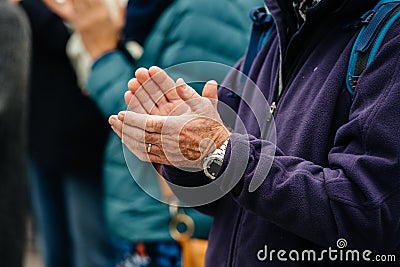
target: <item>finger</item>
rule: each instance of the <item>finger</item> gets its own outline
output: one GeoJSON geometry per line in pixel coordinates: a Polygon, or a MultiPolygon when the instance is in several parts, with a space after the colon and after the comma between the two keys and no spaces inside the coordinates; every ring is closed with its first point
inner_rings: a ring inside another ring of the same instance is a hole
{"type": "Polygon", "coordinates": [[[134,78],[132,79],[128,82],[128,87],[130,91],[131,91],[133,95],[134,94],[139,90],[140,87],[141,89],[141,85],[138,81],[137,78],[134,78]]]}
{"type": "MultiPolygon", "coordinates": [[[[146,95],[151,95],[151,92],[146,94],[145,96],[144,92],[138,92],[141,91],[146,90],[138,81],[135,77],[128,82],[128,87],[130,91],[130,93],[134,95],[137,99],[139,104],[143,107],[144,111],[138,111],[136,112],[143,113],[148,113],[156,115],[158,115],[158,109],[154,109],[157,108],[159,104],[160,105],[167,103],[167,102],[166,98],[162,95],[162,92],[155,92],[155,96],[152,96],[151,98],[153,102],[148,103],[149,99],[150,98],[146,95]],[[142,101],[145,103],[140,103],[142,101]],[[140,100],[137,98],[140,97],[140,100]]],[[[130,95],[127,93],[125,95],[129,98],[125,98],[125,102],[126,102],[128,106],[131,106],[128,101],[131,101],[130,95]]],[[[135,105],[137,105],[136,101],[135,100],[135,105]]],[[[136,111],[134,110],[132,109],[132,111],[136,111]]]]}
{"type": "MultiPolygon", "coordinates": [[[[150,132],[134,126],[129,125],[124,123],[122,127],[122,134],[124,137],[128,137],[133,140],[134,140],[139,143],[146,145],[148,144],[157,145],[162,148],[162,138],[161,133],[150,132]]],[[[119,121],[121,121],[120,118],[119,121]]]]}
{"type": "MultiPolygon", "coordinates": [[[[135,92],[135,94],[141,104],[146,111],[147,113],[151,113],[152,110],[157,107],[155,101],[151,98],[150,94],[146,91],[145,86],[145,84],[151,81],[149,74],[147,69],[143,68],[140,68],[135,72],[136,80],[140,85],[139,87],[135,92]]],[[[147,87],[150,88],[152,84],[148,84],[147,87]]],[[[133,83],[136,81],[132,81],[133,83]]]]}
{"type": "Polygon", "coordinates": [[[157,84],[159,88],[163,93],[164,94],[168,102],[169,100],[170,102],[174,100],[180,99],[180,98],[176,92],[175,87],[175,82],[169,77],[165,71],[160,68],[156,66],[154,66],[149,69],[149,76],[150,74],[152,80],[157,84]]]}
{"type": "Polygon", "coordinates": [[[141,87],[135,94],[136,99],[137,99],[145,111],[145,113],[146,113],[150,114],[157,106],[155,103],[143,87],[141,87]]]}
{"type": "MultiPolygon", "coordinates": [[[[160,105],[165,105],[163,104],[169,103],[164,95],[164,92],[160,89],[156,82],[151,78],[149,78],[146,82],[142,84],[142,87],[151,98],[157,107],[160,105]]],[[[175,88],[174,85],[173,88],[175,88]]]]}
{"type": "Polygon", "coordinates": [[[144,159],[143,161],[155,163],[171,165],[171,163],[164,157],[157,154],[146,154],[145,156],[144,154],[144,159]]]}
{"type": "Polygon", "coordinates": [[[208,81],[204,87],[202,92],[202,96],[209,99],[213,103],[215,107],[217,106],[218,96],[218,85],[216,81],[212,80],[210,81],[208,81]]]}
{"type": "Polygon", "coordinates": [[[212,80],[209,80],[205,85],[202,92],[202,96],[210,99],[217,100],[218,98],[218,85],[216,81],[212,80]]]}
{"type": "Polygon", "coordinates": [[[138,68],[135,72],[135,76],[138,82],[142,85],[150,79],[149,73],[147,69],[142,67],[140,68],[138,68]]]}
{"type": "Polygon", "coordinates": [[[156,154],[148,154],[147,157],[148,155],[149,162],[163,164],[168,164],[168,165],[170,164],[169,161],[156,154]]]}
{"type": "Polygon", "coordinates": [[[204,102],[200,95],[195,91],[192,87],[188,86],[182,78],[180,78],[176,81],[177,85],[176,90],[178,94],[188,107],[193,111],[200,110],[204,108],[204,102]]]}
{"type": "Polygon", "coordinates": [[[122,132],[119,131],[115,126],[111,126],[112,130],[117,134],[120,139],[122,139],[122,132]]]}
{"type": "Polygon", "coordinates": [[[147,150],[146,146],[143,146],[143,144],[130,139],[129,137],[125,135],[122,140],[122,143],[133,153],[142,161],[146,162],[150,162],[164,164],[170,164],[170,162],[168,161],[163,153],[157,146],[152,147],[150,154],[147,150]]]}
{"type": "Polygon", "coordinates": [[[109,117],[109,123],[111,126],[114,132],[121,138],[122,136],[122,128],[123,124],[121,120],[119,120],[117,116],[113,115],[109,117]]]}
{"type": "Polygon", "coordinates": [[[146,149],[146,153],[149,154],[156,155],[160,156],[165,157],[164,151],[162,150],[162,146],[161,146],[157,144],[147,143],[146,149]],[[149,144],[152,144],[150,148],[149,149],[149,144]]]}
{"type": "Polygon", "coordinates": [[[124,123],[122,127],[122,137],[124,144],[128,144],[132,146],[132,144],[136,144],[133,147],[140,150],[146,149],[145,135],[145,131],[142,129],[128,125],[124,123]],[[126,141],[129,140],[131,141],[126,141]]]}
{"type": "Polygon", "coordinates": [[[162,135],[159,133],[145,132],[144,135],[145,143],[147,144],[151,144],[155,146],[162,147],[162,135]]]}
{"type": "Polygon", "coordinates": [[[148,132],[157,133],[162,133],[165,122],[166,121],[168,117],[167,116],[163,116],[143,114],[133,112],[129,111],[121,111],[118,115],[119,120],[125,122],[123,123],[132,127],[135,127],[148,132]]]}
{"type": "Polygon", "coordinates": [[[124,99],[127,106],[129,107],[129,105],[132,99],[133,95],[131,91],[126,91],[124,95],[124,99]]]}
{"type": "Polygon", "coordinates": [[[181,78],[179,78],[176,83],[176,90],[178,94],[179,97],[186,102],[186,101],[198,98],[200,98],[200,96],[194,89],[187,85],[183,79],[181,78]]]}
{"type": "Polygon", "coordinates": [[[117,116],[118,120],[122,121],[123,122],[124,122],[126,113],[125,111],[120,111],[122,112],[119,112],[117,116]]]}
{"type": "MultiPolygon", "coordinates": [[[[143,131],[140,129],[128,126],[129,125],[124,125],[123,130],[122,139],[122,143],[128,147],[130,151],[134,153],[140,160],[148,162],[153,162],[165,164],[168,164],[169,162],[166,157],[161,144],[154,143],[148,142],[143,142],[143,131]],[[149,148],[149,143],[151,145],[149,148]]],[[[161,135],[157,134],[160,136],[158,138],[160,141],[161,135]]]]}
{"type": "Polygon", "coordinates": [[[147,153],[147,157],[150,162],[164,164],[171,165],[171,163],[167,158],[162,150],[157,151],[159,150],[157,149],[161,149],[157,146],[153,148],[152,149],[150,153],[147,153]]]}
{"type": "Polygon", "coordinates": [[[129,110],[134,112],[143,114],[147,114],[146,110],[144,109],[139,101],[135,95],[132,96],[131,92],[127,92],[126,95],[131,95],[127,97],[131,99],[127,105],[129,110]]]}

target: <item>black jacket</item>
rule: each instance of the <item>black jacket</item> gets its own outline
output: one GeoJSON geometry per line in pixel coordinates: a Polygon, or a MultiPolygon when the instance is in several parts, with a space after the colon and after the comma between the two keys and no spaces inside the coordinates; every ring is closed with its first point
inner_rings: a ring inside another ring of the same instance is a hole
{"type": "Polygon", "coordinates": [[[75,73],[65,52],[65,47],[70,35],[62,20],[54,14],[39,0],[25,0],[21,3],[28,15],[32,27],[33,43],[33,49],[32,70],[30,83],[29,144],[30,156],[39,166],[49,169],[70,172],[86,170],[100,169],[105,141],[109,130],[108,124],[89,97],[83,94],[78,86],[75,73]]]}

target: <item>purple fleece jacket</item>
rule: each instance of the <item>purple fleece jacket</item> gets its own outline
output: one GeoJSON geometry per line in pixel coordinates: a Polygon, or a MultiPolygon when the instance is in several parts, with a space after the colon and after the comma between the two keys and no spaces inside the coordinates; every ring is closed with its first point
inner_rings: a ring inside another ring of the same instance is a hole
{"type": "MultiPolygon", "coordinates": [[[[210,236],[206,262],[208,266],[309,266],[310,262],[292,261],[280,262],[274,252],[272,261],[258,259],[256,254],[267,246],[269,250],[287,249],[286,259],[291,249],[306,250],[338,249],[336,242],[341,237],[347,241],[347,249],[372,250],[371,259],[377,254],[397,254],[397,262],[393,266],[399,266],[400,220],[400,23],[396,22],[387,35],[379,52],[360,78],[354,102],[346,90],[345,79],[351,49],[358,31],[344,27],[375,6],[378,0],[323,0],[318,6],[307,13],[307,19],[298,32],[291,0],[265,0],[277,24],[277,31],[271,36],[254,61],[249,77],[258,85],[268,101],[272,102],[279,71],[279,51],[282,51],[283,92],[274,115],[277,136],[275,158],[269,157],[275,146],[268,141],[262,140],[259,128],[249,107],[268,110],[268,106],[260,106],[259,98],[253,96],[254,91],[245,87],[241,96],[250,100],[249,106],[238,98],[233,98],[224,88],[219,91],[219,99],[237,111],[247,130],[247,135],[235,133],[230,139],[222,168],[223,174],[218,179],[228,179],[235,176],[235,166],[248,161],[246,168],[237,185],[222,198],[199,209],[214,216],[214,223],[210,236]],[[265,171],[265,180],[257,190],[249,193],[249,185],[256,167],[269,166],[272,160],[270,172],[265,171]],[[249,149],[249,154],[241,153],[243,149],[249,149]]],[[[186,186],[198,186],[209,182],[202,172],[189,173],[164,165],[164,175],[174,183],[186,186]]],[[[351,262],[330,261],[325,253],[323,267],[329,263],[335,266],[355,264],[351,262]]]]}

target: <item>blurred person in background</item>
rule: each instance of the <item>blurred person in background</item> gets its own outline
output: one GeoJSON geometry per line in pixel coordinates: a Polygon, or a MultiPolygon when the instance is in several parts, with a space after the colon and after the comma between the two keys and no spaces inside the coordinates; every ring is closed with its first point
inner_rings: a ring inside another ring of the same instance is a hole
{"type": "MultiPolygon", "coordinates": [[[[71,8],[76,12],[69,20],[81,36],[82,40],[94,63],[87,84],[89,93],[106,118],[112,114],[126,108],[124,99],[119,95],[126,90],[126,85],[138,66],[147,66],[158,65],[166,67],[185,62],[200,60],[207,60],[232,65],[244,52],[248,42],[251,23],[247,10],[263,3],[257,0],[249,1],[200,1],[176,0],[160,16],[148,36],[142,40],[144,55],[139,59],[134,60],[125,52],[130,48],[121,44],[122,23],[120,18],[111,16],[103,0],[75,0],[71,8]],[[227,50],[226,39],[231,45],[227,50]]],[[[121,263],[122,266],[180,266],[180,247],[171,237],[168,227],[170,218],[168,206],[159,202],[146,194],[132,178],[125,161],[121,142],[115,134],[109,137],[106,150],[104,170],[106,197],[105,205],[107,220],[113,232],[132,243],[127,249],[128,255],[121,263]]],[[[186,212],[195,218],[195,237],[207,238],[211,219],[188,208],[186,212]]],[[[133,158],[136,162],[134,172],[137,179],[144,180],[157,175],[151,164],[141,162],[138,158],[133,158]]],[[[130,18],[130,11],[135,10],[135,2],[137,7],[144,5],[144,1],[131,1],[128,5],[127,24],[135,25],[134,16],[130,18]]],[[[161,194],[158,182],[149,186],[161,194]]],[[[124,38],[129,40],[129,27],[126,26],[124,38]]],[[[161,1],[147,1],[148,5],[157,3],[161,1]]],[[[142,16],[156,20],[157,16],[142,16]]]]}
{"type": "Polygon", "coordinates": [[[20,3],[28,15],[32,30],[33,54],[30,84],[29,135],[30,177],[30,191],[35,222],[38,232],[38,238],[45,267],[72,267],[105,267],[114,266],[117,250],[105,222],[103,210],[103,190],[101,174],[104,145],[109,131],[106,127],[106,122],[93,101],[83,93],[78,85],[76,75],[66,54],[66,47],[70,34],[62,19],[48,9],[41,0],[25,0],[20,3]]]}
{"type": "Polygon", "coordinates": [[[0,178],[1,182],[0,191],[0,257],[2,266],[21,267],[23,262],[23,254],[25,246],[26,200],[26,174],[27,168],[26,145],[26,99],[28,82],[30,55],[30,33],[28,21],[24,13],[6,0],[0,0],[0,104],[0,178]]]}

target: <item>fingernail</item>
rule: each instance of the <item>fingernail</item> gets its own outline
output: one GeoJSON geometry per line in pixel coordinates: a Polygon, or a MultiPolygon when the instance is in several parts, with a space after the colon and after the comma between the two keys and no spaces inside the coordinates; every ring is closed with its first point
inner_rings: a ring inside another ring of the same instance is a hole
{"type": "Polygon", "coordinates": [[[113,116],[112,115],[109,119],[109,123],[111,126],[114,125],[115,121],[115,117],[113,116]]]}
{"type": "Polygon", "coordinates": [[[137,78],[133,78],[128,81],[128,86],[129,86],[136,81],[133,81],[137,78]]]}
{"type": "Polygon", "coordinates": [[[118,119],[122,121],[123,121],[125,116],[125,112],[119,112],[118,115],[118,119]]]}
{"type": "Polygon", "coordinates": [[[176,81],[177,86],[179,86],[185,84],[185,82],[183,78],[178,78],[176,81]]]}

